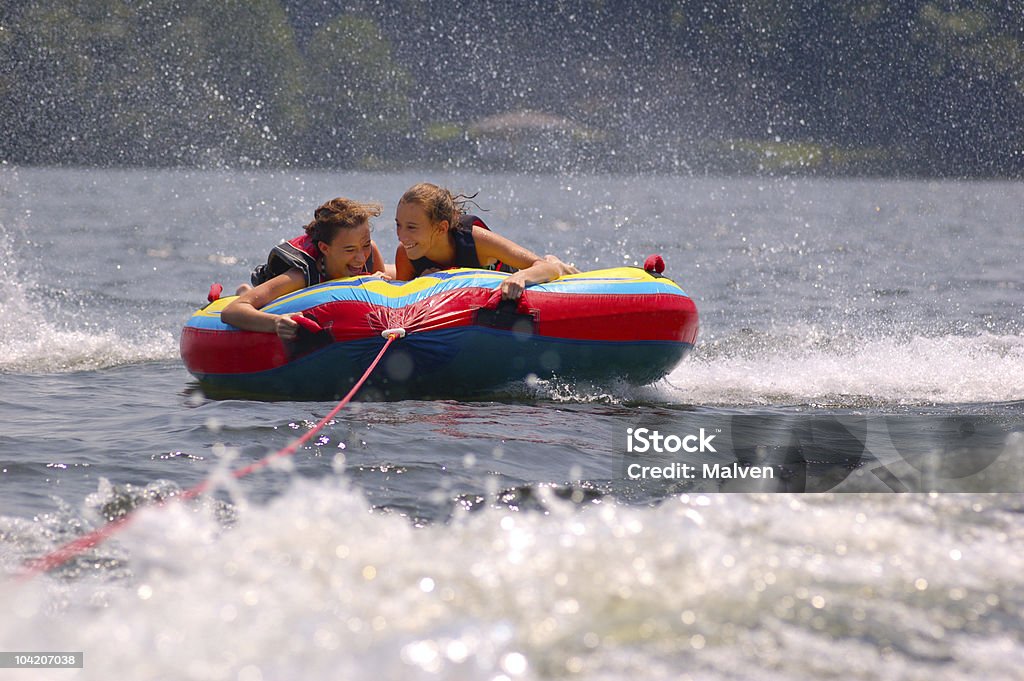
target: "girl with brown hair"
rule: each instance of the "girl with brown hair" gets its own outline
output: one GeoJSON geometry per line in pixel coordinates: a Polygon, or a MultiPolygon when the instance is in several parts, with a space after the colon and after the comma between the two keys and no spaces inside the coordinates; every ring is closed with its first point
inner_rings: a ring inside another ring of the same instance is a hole
{"type": "Polygon", "coordinates": [[[370,218],[379,216],[382,208],[379,204],[358,202],[343,198],[335,198],[317,208],[312,222],[305,226],[305,234],[275,247],[270,253],[267,263],[256,268],[252,275],[253,288],[242,286],[239,297],[226,306],[221,315],[223,321],[241,329],[276,333],[284,340],[295,339],[298,324],[292,319],[293,314],[279,315],[263,312],[261,308],[281,296],[321,282],[344,277],[373,274],[389,279],[380,251],[370,236],[370,218]]]}
{"type": "Polygon", "coordinates": [[[452,267],[489,267],[513,273],[499,286],[504,299],[518,299],[528,285],[546,282],[565,274],[578,273],[577,269],[550,255],[542,258],[531,251],[491,231],[480,217],[466,213],[466,204],[472,197],[452,194],[449,190],[430,183],[419,183],[406,191],[399,202],[396,214],[397,237],[400,243],[396,253],[396,279],[407,281],[421,275],[452,267]]]}

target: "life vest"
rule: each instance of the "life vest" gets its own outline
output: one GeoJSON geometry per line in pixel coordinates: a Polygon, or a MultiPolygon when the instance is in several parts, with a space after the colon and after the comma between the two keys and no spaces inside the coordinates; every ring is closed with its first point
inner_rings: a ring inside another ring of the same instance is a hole
{"type": "MultiPolygon", "coordinates": [[[[326,276],[321,269],[323,257],[317,246],[308,235],[302,235],[289,241],[280,243],[271,250],[267,262],[256,267],[251,274],[251,280],[254,287],[294,268],[303,272],[307,287],[326,281],[326,276]]],[[[368,274],[372,272],[374,266],[372,250],[364,265],[362,273],[368,274]]]]}
{"type": "Polygon", "coordinates": [[[424,256],[411,261],[416,276],[420,276],[426,269],[446,269],[450,267],[456,267],[479,268],[514,273],[516,269],[502,263],[498,262],[485,268],[480,263],[472,230],[476,226],[491,231],[480,217],[473,215],[461,215],[458,228],[448,230],[455,248],[455,258],[453,264],[444,267],[424,256]]]}

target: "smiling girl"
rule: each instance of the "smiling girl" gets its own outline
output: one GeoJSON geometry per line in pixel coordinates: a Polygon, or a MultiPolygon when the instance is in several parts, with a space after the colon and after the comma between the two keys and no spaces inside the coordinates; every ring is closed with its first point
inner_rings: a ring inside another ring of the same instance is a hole
{"type": "Polygon", "coordinates": [[[550,254],[542,258],[525,248],[491,231],[480,218],[465,212],[467,197],[452,194],[449,190],[430,183],[420,183],[407,190],[399,202],[396,214],[397,237],[400,243],[396,253],[396,278],[405,281],[438,270],[452,267],[491,268],[514,272],[503,281],[500,287],[503,299],[518,299],[528,285],[550,281],[562,275],[579,272],[550,254]]]}
{"type": "Polygon", "coordinates": [[[284,340],[294,339],[298,325],[292,318],[293,314],[279,315],[263,312],[262,307],[285,294],[332,279],[369,274],[387,277],[382,256],[370,235],[370,218],[381,215],[380,204],[361,203],[343,198],[335,198],[316,209],[313,221],[306,225],[304,235],[279,245],[272,250],[267,263],[256,268],[251,278],[255,287],[244,291],[221,312],[222,321],[241,329],[276,333],[284,340]]]}

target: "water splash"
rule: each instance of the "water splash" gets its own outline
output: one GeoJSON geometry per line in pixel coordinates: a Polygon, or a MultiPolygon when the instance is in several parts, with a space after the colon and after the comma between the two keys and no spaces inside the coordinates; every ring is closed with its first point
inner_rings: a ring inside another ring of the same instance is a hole
{"type": "Polygon", "coordinates": [[[581,678],[677,678],[681,665],[701,679],[760,678],[765,667],[786,679],[819,679],[826,672],[857,678],[919,678],[943,668],[947,678],[1012,678],[1024,652],[1020,644],[1022,557],[1013,549],[1024,537],[1017,521],[1021,504],[1015,497],[943,495],[928,498],[869,495],[815,496],[683,495],[654,508],[620,506],[607,500],[583,508],[551,497],[541,514],[490,508],[459,516],[450,524],[415,528],[398,516],[371,512],[366,501],[339,479],[298,483],[268,506],[249,506],[227,533],[209,516],[178,506],[144,512],[119,540],[134,569],[131,581],[79,580],[73,584],[45,579],[18,588],[0,583],[9,616],[0,622],[0,636],[8,646],[86,650],[88,661],[81,678],[283,678],[486,678],[533,679],[581,673],[581,678]],[[838,648],[842,657],[819,655],[838,648]]]}
{"type": "Polygon", "coordinates": [[[827,404],[834,406],[862,406],[866,404],[916,404],[1014,401],[1024,398],[1024,336],[983,334],[973,336],[899,337],[895,335],[858,341],[816,342],[806,339],[769,335],[736,336],[700,347],[656,389],[662,399],[693,404],[724,405],[827,404]]]}
{"type": "Polygon", "coordinates": [[[6,231],[0,237],[0,259],[9,264],[0,273],[0,355],[0,372],[57,373],[98,369],[141,362],[172,359],[177,356],[175,337],[164,330],[141,331],[131,334],[115,327],[117,319],[112,315],[99,322],[84,319],[82,309],[65,291],[39,285],[38,275],[19,269],[12,236],[6,231]]]}

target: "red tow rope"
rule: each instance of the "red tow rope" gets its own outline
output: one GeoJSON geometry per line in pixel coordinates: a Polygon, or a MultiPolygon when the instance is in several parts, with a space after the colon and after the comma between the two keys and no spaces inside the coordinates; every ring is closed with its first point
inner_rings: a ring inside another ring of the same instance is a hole
{"type": "MultiPolygon", "coordinates": [[[[347,405],[369,377],[393,342],[404,335],[406,330],[399,328],[385,330],[382,334],[387,340],[376,357],[361,377],[341,401],[310,430],[285,447],[249,465],[232,472],[232,477],[239,479],[264,468],[277,459],[292,455],[319,431],[343,408],[347,405]]],[[[134,511],[139,509],[134,509],[128,513],[89,533],[67,543],[48,554],[27,562],[19,578],[23,582],[43,572],[48,572],[87,550],[101,543],[124,527],[133,517],[134,511]]],[[[208,478],[177,496],[173,500],[191,500],[204,492],[212,485],[208,478]]]]}

